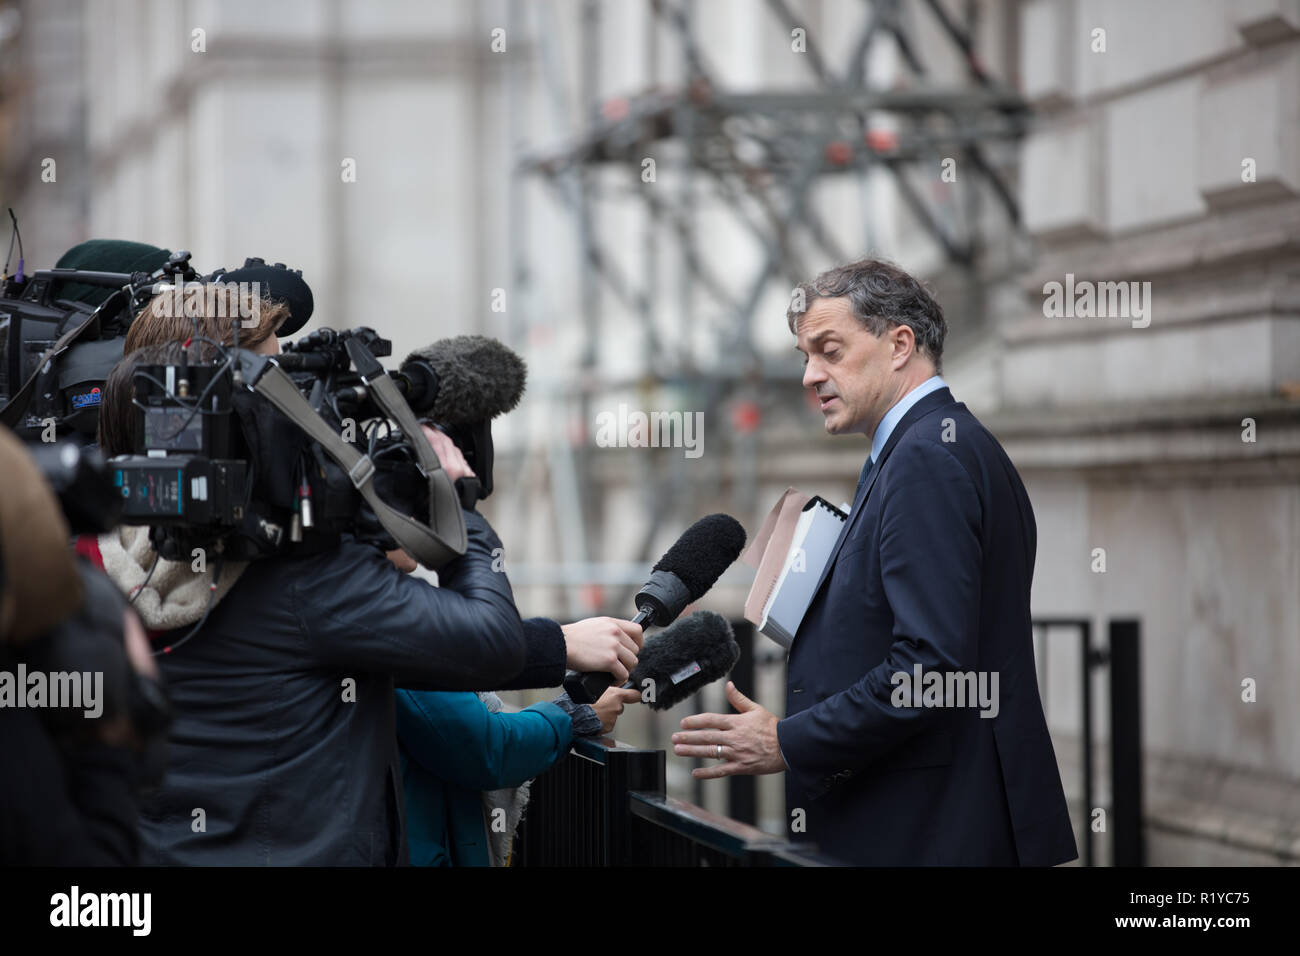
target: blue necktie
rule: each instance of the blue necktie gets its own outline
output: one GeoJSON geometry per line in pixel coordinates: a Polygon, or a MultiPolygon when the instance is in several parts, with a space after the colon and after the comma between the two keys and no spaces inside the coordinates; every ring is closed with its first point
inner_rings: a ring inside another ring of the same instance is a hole
{"type": "Polygon", "coordinates": [[[874,464],[874,459],[869,455],[862,469],[855,494],[855,496],[860,495],[874,464]]]}

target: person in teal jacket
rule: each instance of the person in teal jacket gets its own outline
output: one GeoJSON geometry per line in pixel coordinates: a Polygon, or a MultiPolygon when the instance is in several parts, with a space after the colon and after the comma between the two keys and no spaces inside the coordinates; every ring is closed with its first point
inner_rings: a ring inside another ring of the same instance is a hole
{"type": "Polygon", "coordinates": [[[501,711],[499,698],[492,694],[396,690],[396,717],[406,804],[410,864],[417,866],[483,866],[508,864],[511,841],[526,806],[528,781],[548,769],[566,754],[574,736],[595,736],[611,731],[625,704],[639,700],[639,691],[613,686],[593,705],[576,705],[564,694],[555,702],[541,702],[514,714],[501,711]]]}
{"type": "MultiPolygon", "coordinates": [[[[610,734],[626,703],[640,701],[640,692],[614,684],[592,705],[573,703],[566,694],[515,713],[503,712],[500,699],[492,693],[426,691],[396,688],[395,713],[406,815],[409,862],[416,866],[508,866],[512,840],[526,806],[529,781],[562,759],[574,737],[610,734]]],[[[525,635],[532,627],[553,631],[552,637],[562,640],[564,627],[544,617],[523,620],[525,635]]],[[[386,554],[398,569],[409,574],[417,566],[414,558],[399,549],[386,554]]]]}

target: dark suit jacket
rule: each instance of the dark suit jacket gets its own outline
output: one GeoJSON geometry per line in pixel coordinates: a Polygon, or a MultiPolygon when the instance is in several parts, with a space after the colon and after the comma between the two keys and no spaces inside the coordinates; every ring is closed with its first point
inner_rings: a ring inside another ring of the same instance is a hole
{"type": "Polygon", "coordinates": [[[901,419],[858,491],[853,509],[790,651],[786,716],[777,729],[787,763],[787,811],[804,810],[805,831],[794,834],[815,842],[824,853],[857,864],[1054,865],[1078,856],[1038,690],[1031,632],[1030,591],[1036,544],[1035,520],[1023,483],[999,443],[946,387],[924,397],[901,419]],[[895,706],[898,672],[914,677],[917,663],[923,672],[973,672],[997,675],[996,716],[982,717],[977,703],[962,707],[895,706]]]}

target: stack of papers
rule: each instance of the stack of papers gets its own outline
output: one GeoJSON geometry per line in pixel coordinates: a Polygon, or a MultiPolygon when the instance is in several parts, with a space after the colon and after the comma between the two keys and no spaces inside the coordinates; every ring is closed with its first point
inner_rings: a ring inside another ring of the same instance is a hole
{"type": "Polygon", "coordinates": [[[758,570],[745,607],[745,618],[788,650],[811,603],[818,582],[847,520],[847,508],[837,508],[820,497],[809,497],[789,487],[767,518],[760,532],[742,559],[758,570]]]}

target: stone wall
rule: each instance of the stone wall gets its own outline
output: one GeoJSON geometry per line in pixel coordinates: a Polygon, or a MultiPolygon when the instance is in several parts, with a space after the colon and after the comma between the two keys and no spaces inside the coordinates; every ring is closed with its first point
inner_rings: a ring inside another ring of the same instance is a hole
{"type": "MultiPolygon", "coordinates": [[[[1086,615],[1100,627],[1111,617],[1136,616],[1142,621],[1142,695],[1149,861],[1154,864],[1300,862],[1300,699],[1293,691],[1300,668],[1300,2],[1036,2],[1023,7],[1022,78],[1040,119],[1022,154],[1021,199],[1039,253],[1020,285],[1026,308],[1003,323],[999,406],[987,416],[1026,478],[1040,524],[1033,608],[1038,616],[1086,615]],[[1119,283],[1149,295],[1142,318],[1113,306],[1105,316],[1050,315],[1051,285],[1119,283]],[[1256,700],[1243,701],[1243,682],[1255,682],[1256,700]]],[[[1065,745],[1058,757],[1077,796],[1078,671],[1057,675],[1049,718],[1065,745]]]]}

